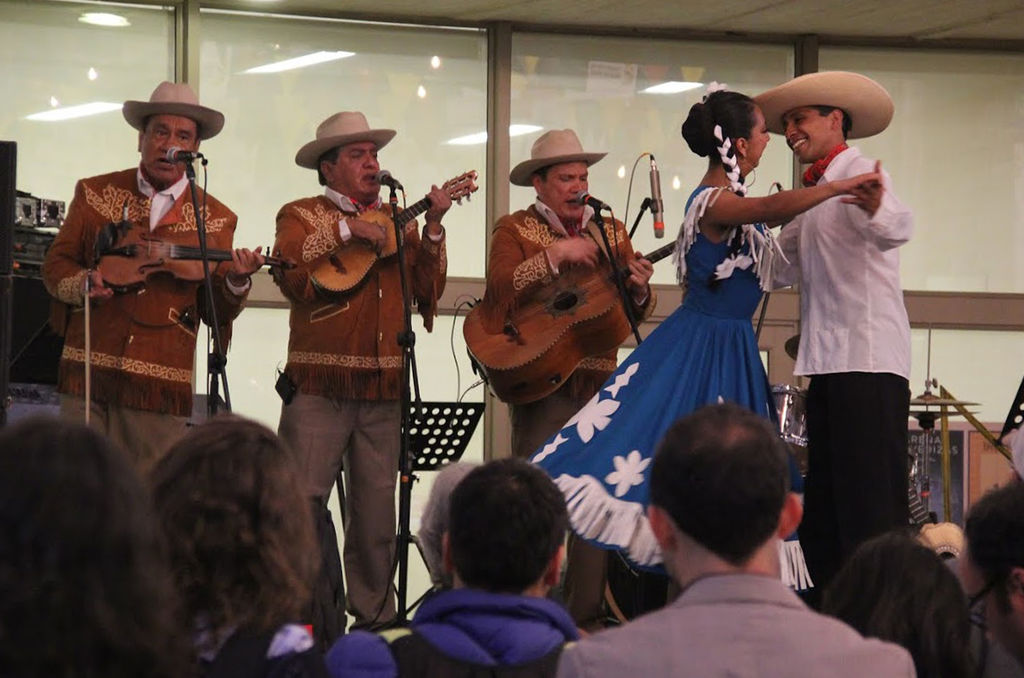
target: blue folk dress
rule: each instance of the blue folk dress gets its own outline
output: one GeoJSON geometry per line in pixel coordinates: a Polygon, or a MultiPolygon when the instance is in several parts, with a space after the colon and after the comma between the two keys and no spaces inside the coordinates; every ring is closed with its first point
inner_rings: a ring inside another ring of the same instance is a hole
{"type": "MultiPolygon", "coordinates": [[[[661,556],[644,512],[648,503],[650,466],[657,444],[674,421],[706,405],[729,400],[775,422],[775,407],[752,327],[751,316],[772,279],[772,268],[782,261],[781,253],[764,224],[739,226],[722,243],[713,243],[701,234],[696,224],[724,188],[699,186],[690,197],[675,253],[679,279],[687,291],[682,305],[666,319],[623,362],[594,397],[532,456],[532,461],[546,470],[566,496],[572,529],[585,540],[603,548],[624,551],[629,560],[643,568],[660,569],[661,556]],[[739,238],[738,252],[732,245],[739,238]]],[[[783,581],[797,589],[811,585],[796,539],[787,540],[780,552],[783,581]]],[[[795,492],[803,490],[799,474],[792,463],[795,492]]]]}

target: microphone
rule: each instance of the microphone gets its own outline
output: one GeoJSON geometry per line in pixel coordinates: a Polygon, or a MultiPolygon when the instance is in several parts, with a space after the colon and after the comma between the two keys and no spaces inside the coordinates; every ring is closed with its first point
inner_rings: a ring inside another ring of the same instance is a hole
{"type": "Polygon", "coordinates": [[[594,209],[598,211],[605,210],[612,211],[610,206],[594,197],[585,190],[581,190],[571,202],[582,205],[589,205],[594,209]]]}
{"type": "Polygon", "coordinates": [[[177,147],[172,147],[167,150],[165,157],[165,160],[172,163],[185,162],[190,163],[200,158],[204,158],[203,154],[196,151],[187,151],[177,147]]]}
{"type": "Polygon", "coordinates": [[[385,185],[395,190],[400,190],[404,191],[404,186],[396,179],[392,175],[388,170],[381,170],[376,173],[375,178],[380,184],[385,185]]]}
{"type": "Polygon", "coordinates": [[[664,221],[663,202],[660,183],[660,174],[657,167],[654,155],[650,154],[650,161],[651,210],[653,218],[654,233],[656,238],[664,238],[664,221]]]}

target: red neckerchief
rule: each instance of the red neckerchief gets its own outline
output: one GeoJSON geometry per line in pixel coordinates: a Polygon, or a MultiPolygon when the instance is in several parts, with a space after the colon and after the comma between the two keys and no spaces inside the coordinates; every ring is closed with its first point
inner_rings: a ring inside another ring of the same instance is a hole
{"type": "Polygon", "coordinates": [[[575,237],[581,234],[581,222],[578,220],[574,220],[570,221],[566,220],[562,224],[566,231],[569,237],[575,237]]]}
{"type": "Polygon", "coordinates": [[[805,187],[813,186],[817,184],[832,161],[837,155],[848,148],[845,142],[839,144],[829,152],[826,156],[815,161],[805,172],[802,180],[805,187]]]}
{"type": "Polygon", "coordinates": [[[361,214],[372,209],[378,209],[382,206],[382,201],[379,196],[372,204],[366,205],[365,206],[350,196],[346,196],[356,209],[357,213],[361,214]]]}

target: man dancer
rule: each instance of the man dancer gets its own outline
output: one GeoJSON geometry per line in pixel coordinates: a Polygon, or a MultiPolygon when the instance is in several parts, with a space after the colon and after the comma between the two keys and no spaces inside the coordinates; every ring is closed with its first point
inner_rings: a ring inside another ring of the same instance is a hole
{"type": "MultiPolygon", "coordinates": [[[[890,178],[883,173],[883,183],[854,189],[857,206],[835,197],[797,216],[781,233],[779,241],[793,267],[779,282],[801,284],[801,339],[794,374],[810,376],[807,409],[809,464],[805,488],[806,517],[800,527],[800,538],[817,592],[821,591],[861,541],[908,523],[907,419],[909,410],[910,332],[900,284],[898,248],[911,238],[912,215],[891,190],[890,178]]],[[[877,82],[856,73],[826,72],[803,75],[756,97],[770,131],[782,134],[800,162],[808,165],[803,184],[811,185],[878,169],[880,165],[846,144],[847,138],[864,138],[884,131],[895,109],[888,93],[877,82]]]]}

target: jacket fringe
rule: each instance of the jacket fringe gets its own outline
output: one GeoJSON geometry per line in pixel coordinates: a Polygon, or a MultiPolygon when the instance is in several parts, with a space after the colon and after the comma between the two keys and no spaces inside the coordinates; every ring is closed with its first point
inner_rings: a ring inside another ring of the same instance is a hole
{"type": "Polygon", "coordinates": [[[301,363],[289,363],[284,370],[302,393],[340,400],[399,400],[401,396],[401,369],[363,369],[351,368],[341,369],[335,366],[324,366],[301,363]]]}
{"type": "MultiPolygon", "coordinates": [[[[93,365],[91,373],[91,400],[102,403],[115,403],[122,407],[186,417],[191,416],[193,401],[192,388],[190,384],[160,380],[93,365]]],[[[61,392],[85,398],[84,364],[61,360],[59,368],[59,382],[62,386],[61,392]]]]}

